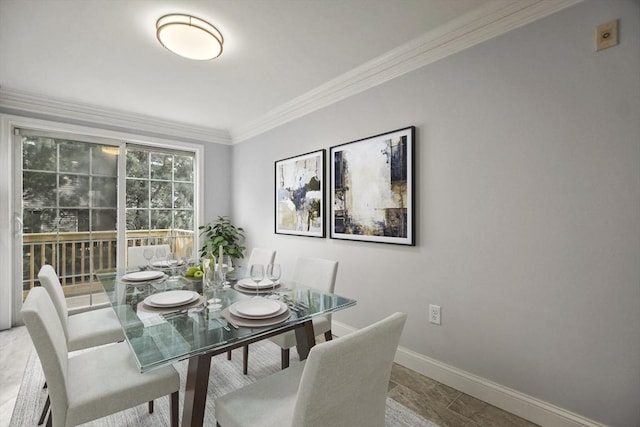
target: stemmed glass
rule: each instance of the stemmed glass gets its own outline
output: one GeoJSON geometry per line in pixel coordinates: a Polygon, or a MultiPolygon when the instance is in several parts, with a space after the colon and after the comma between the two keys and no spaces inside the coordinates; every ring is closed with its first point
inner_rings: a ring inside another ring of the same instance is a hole
{"type": "Polygon", "coordinates": [[[280,264],[274,263],[267,265],[266,274],[267,278],[272,281],[272,285],[273,285],[271,294],[269,298],[278,298],[276,294],[275,295],[276,282],[280,279],[281,275],[281,269],[280,264]]]}
{"type": "Polygon", "coordinates": [[[224,283],[223,288],[230,288],[229,281],[226,280],[229,272],[233,271],[232,260],[232,259],[229,255],[225,255],[223,258],[223,270],[225,279],[224,283]]]}
{"type": "Polygon", "coordinates": [[[156,258],[159,260],[165,260],[167,256],[166,250],[164,247],[160,246],[161,247],[156,248],[155,255],[156,253],[156,258]]]}
{"type": "Polygon", "coordinates": [[[209,287],[213,289],[212,298],[208,300],[208,305],[209,309],[218,310],[222,308],[221,299],[216,297],[217,291],[222,289],[225,280],[224,277],[224,272],[216,270],[213,268],[210,274],[210,278],[209,287]]]}
{"type": "Polygon", "coordinates": [[[187,247],[185,250],[184,261],[187,266],[188,267],[192,265],[192,261],[193,251],[191,247],[187,247]]]}
{"type": "Polygon", "coordinates": [[[150,267],[151,265],[151,259],[153,258],[154,254],[154,249],[150,247],[146,247],[143,251],[143,256],[147,261],[147,266],[150,267]]]}
{"type": "Polygon", "coordinates": [[[264,278],[265,273],[264,272],[264,266],[261,264],[254,264],[250,266],[250,274],[251,280],[255,282],[256,284],[256,297],[260,296],[259,295],[259,284],[264,278]]]}
{"type": "Polygon", "coordinates": [[[172,279],[176,277],[176,270],[182,260],[181,261],[180,255],[174,252],[175,253],[169,253],[166,258],[167,262],[167,266],[170,270],[172,279]]]}

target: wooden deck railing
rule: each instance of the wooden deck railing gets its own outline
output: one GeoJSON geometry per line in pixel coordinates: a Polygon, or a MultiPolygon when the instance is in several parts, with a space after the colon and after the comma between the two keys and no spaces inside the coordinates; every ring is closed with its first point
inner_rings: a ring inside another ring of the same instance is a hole
{"type": "MultiPolygon", "coordinates": [[[[97,270],[115,268],[117,260],[116,243],[117,236],[115,231],[91,232],[32,233],[23,235],[23,296],[38,283],[37,273],[43,264],[51,264],[58,274],[66,296],[83,295],[102,290],[100,284],[96,282],[93,273],[97,270]]],[[[169,244],[172,252],[185,253],[186,248],[193,248],[194,232],[187,230],[139,230],[127,232],[127,247],[132,246],[163,244],[169,244]]]]}

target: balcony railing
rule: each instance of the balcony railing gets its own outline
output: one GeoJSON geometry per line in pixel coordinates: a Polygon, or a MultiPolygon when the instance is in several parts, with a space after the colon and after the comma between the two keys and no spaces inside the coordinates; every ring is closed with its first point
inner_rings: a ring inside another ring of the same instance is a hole
{"type": "MultiPolygon", "coordinates": [[[[51,264],[58,274],[66,296],[88,295],[102,291],[101,285],[95,278],[93,273],[98,270],[115,268],[117,260],[117,236],[116,231],[90,232],[35,233],[23,234],[23,298],[39,281],[37,275],[41,266],[45,264],[51,264]]],[[[187,248],[193,248],[194,242],[194,232],[189,230],[161,229],[159,230],[144,230],[126,231],[127,247],[162,244],[168,244],[173,252],[185,254],[187,248]]]]}

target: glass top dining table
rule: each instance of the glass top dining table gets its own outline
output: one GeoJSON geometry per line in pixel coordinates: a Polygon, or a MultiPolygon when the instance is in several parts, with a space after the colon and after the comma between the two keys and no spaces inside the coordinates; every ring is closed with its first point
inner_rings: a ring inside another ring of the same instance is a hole
{"type": "MultiPolygon", "coordinates": [[[[255,291],[240,285],[247,280],[247,269],[240,268],[227,274],[228,285],[216,291],[207,287],[203,290],[202,279],[187,278],[183,272],[171,277],[164,276],[150,280],[126,280],[125,272],[105,271],[96,273],[123,328],[124,334],[141,372],[183,360],[189,359],[182,422],[182,426],[201,426],[203,422],[211,357],[254,342],[292,330],[296,333],[298,355],[304,360],[315,341],[311,319],[356,305],[355,300],[308,287],[301,283],[283,282],[274,287],[262,288],[255,291]],[[237,318],[230,313],[239,303],[256,297],[277,300],[285,312],[271,321],[237,318]],[[194,291],[193,301],[177,307],[166,307],[156,304],[150,305],[150,301],[157,301],[158,295],[168,291],[194,291]]],[[[143,273],[135,279],[145,278],[143,273]]]]}

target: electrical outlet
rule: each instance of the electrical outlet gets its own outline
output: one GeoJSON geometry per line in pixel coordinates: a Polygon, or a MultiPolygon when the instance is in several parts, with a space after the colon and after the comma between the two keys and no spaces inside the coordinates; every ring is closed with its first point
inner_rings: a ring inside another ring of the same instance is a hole
{"type": "Polygon", "coordinates": [[[429,322],[433,324],[440,325],[441,323],[441,307],[438,305],[429,304],[429,322]]]}

